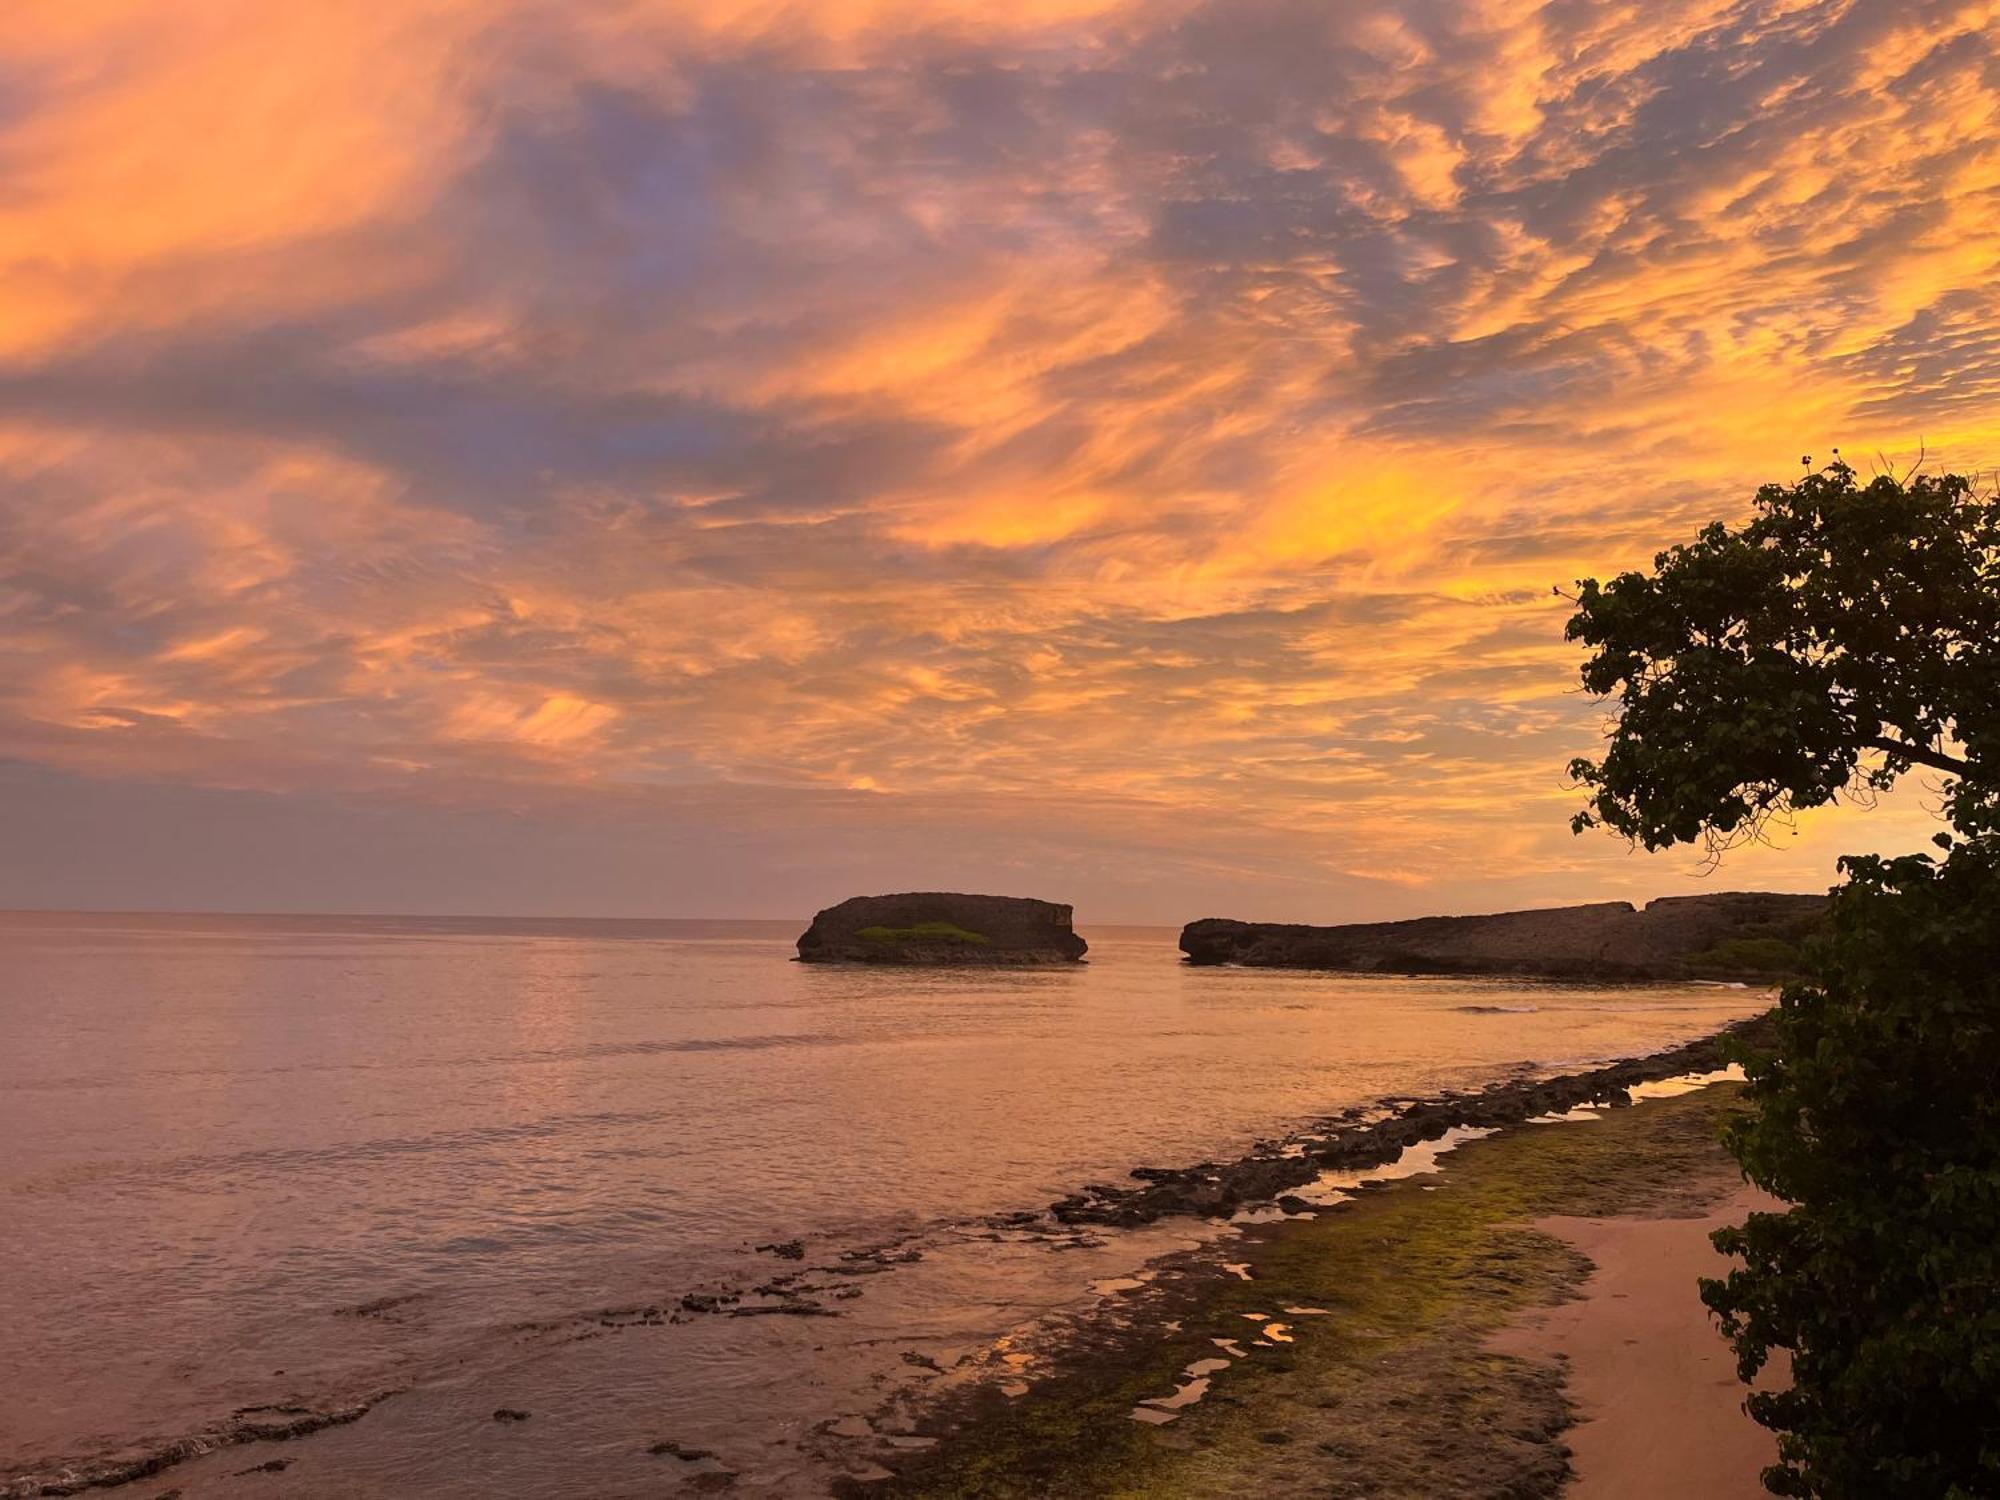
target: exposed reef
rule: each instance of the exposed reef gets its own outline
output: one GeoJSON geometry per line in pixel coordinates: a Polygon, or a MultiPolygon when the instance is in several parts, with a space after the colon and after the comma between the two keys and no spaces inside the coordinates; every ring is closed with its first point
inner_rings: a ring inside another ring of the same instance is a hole
{"type": "MultiPolygon", "coordinates": [[[[1578,1297],[1593,1267],[1576,1249],[1531,1224],[1543,1215],[1677,1217],[1706,1211],[1742,1181],[1716,1136],[1741,1099],[1737,1085],[1725,1084],[1601,1113],[1590,1126],[1526,1125],[1458,1144],[1440,1173],[1384,1183],[1327,1212],[1242,1225],[1240,1236],[1151,1262],[1145,1280],[1004,1346],[1017,1365],[945,1389],[909,1409],[908,1430],[930,1441],[919,1451],[876,1446],[869,1478],[836,1480],[841,1500],[897,1500],[938,1497],[1025,1500],[1054,1495],[1311,1495],[1379,1500],[1558,1500],[1572,1475],[1563,1431],[1576,1418],[1561,1364],[1497,1351],[1488,1340],[1523,1314],[1578,1297]]],[[[1643,1429],[1653,1416],[1637,1409],[1625,1415],[1643,1429]]]]}
{"type": "MultiPolygon", "coordinates": [[[[195,1434],[156,1446],[53,1466],[47,1471],[0,1477],[0,1496],[8,1500],[30,1497],[76,1496],[93,1489],[110,1488],[155,1476],[168,1468],[216,1450],[257,1441],[285,1441],[355,1421],[395,1391],[385,1391],[361,1399],[326,1407],[284,1404],[246,1406],[195,1434]]],[[[275,1459],[234,1473],[231,1477],[284,1469],[291,1461],[275,1459]]]]}
{"type": "Polygon", "coordinates": [[[1449,1092],[1421,1099],[1396,1101],[1385,1116],[1358,1108],[1323,1122],[1318,1130],[1297,1138],[1288,1151],[1260,1151],[1229,1162],[1209,1162],[1185,1168],[1136,1167],[1128,1174],[1138,1185],[1094,1184],[1051,1205],[1050,1213],[1061,1223],[1132,1227],[1172,1215],[1227,1217],[1247,1205],[1274,1202],[1285,1208],[1285,1194],[1316,1181],[1324,1171],[1370,1170],[1394,1162],[1406,1148],[1440,1139],[1455,1128],[1496,1129],[1558,1114],[1585,1105],[1630,1104],[1633,1086],[1680,1076],[1718,1071],[1730,1060],[1727,1039],[1736,1038],[1754,1048],[1769,1044],[1768,1015],[1733,1024],[1721,1032],[1656,1053],[1562,1076],[1505,1079],[1473,1093],[1449,1092]]]}
{"type": "Polygon", "coordinates": [[[1655,899],[1642,909],[1616,902],[1463,917],[1431,917],[1397,922],[1325,926],[1244,922],[1213,917],[1192,922],[1183,929],[1179,945],[1191,963],[1425,974],[1505,975],[1578,980],[1775,980],[1797,973],[1800,944],[1825,917],[1825,896],[1732,892],[1655,899]]]}
{"type": "Polygon", "coordinates": [[[985,965],[1012,966],[1074,962],[1082,958],[1088,946],[1073,930],[1071,906],[1028,898],[933,892],[854,897],[819,913],[797,943],[800,961],[922,965],[985,965]]]}

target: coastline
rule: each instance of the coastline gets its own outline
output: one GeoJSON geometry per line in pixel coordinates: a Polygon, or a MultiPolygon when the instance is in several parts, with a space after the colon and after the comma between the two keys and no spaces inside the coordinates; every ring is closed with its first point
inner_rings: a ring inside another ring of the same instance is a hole
{"type": "MultiPolygon", "coordinates": [[[[1452,1166],[1478,1158],[1481,1136],[1575,1108],[1594,1105],[1608,1122],[1645,1112],[1620,1108],[1636,1085],[1721,1067],[1720,1037],[1757,1026],[1754,1020],[1664,1051],[1575,1073],[1518,1072],[1480,1088],[1420,1097],[1388,1097],[1329,1116],[1284,1141],[1264,1143],[1237,1161],[1171,1169],[1135,1167],[1131,1187],[1099,1185],[1040,1210],[973,1221],[985,1237],[1041,1239],[1052,1251],[1101,1242],[1104,1229],[1138,1227],[1178,1215],[1207,1219],[1198,1247],[1148,1263],[1129,1289],[1062,1313],[952,1369],[902,1356],[919,1374],[874,1421],[819,1428],[798,1444],[855,1493],[1100,1493],[1073,1487],[1066,1460],[1023,1489],[931,1487],[930,1464],[950,1464],[980,1400],[1024,1411],[1007,1392],[1100,1381],[1102,1353],[1135,1333],[1143,1344],[1114,1358],[1157,1351],[1159,1327],[1189,1317],[1159,1310],[1160,1299],[1198,1309],[1209,1293],[1244,1289],[1243,1274],[1262,1275],[1245,1256],[1277,1255],[1295,1237],[1390,1200],[1397,1189],[1379,1185],[1452,1151],[1452,1166]],[[1352,1208],[1316,1218],[1304,1197],[1314,1179],[1351,1183],[1352,1208]]],[[[0,1494],[68,1494],[123,1485],[173,1468],[181,1482],[237,1481],[258,1468],[245,1453],[325,1448],[333,1433],[313,1443],[307,1434],[352,1423],[394,1388],[332,1405],[247,1407],[223,1422],[175,1441],[10,1476],[0,1494]]],[[[596,1331],[767,1311],[844,1318],[858,1303],[828,1301],[776,1263],[752,1285],[682,1298],[671,1316],[654,1307],[592,1312],[581,1329],[552,1328],[551,1338],[596,1337],[596,1331]]],[[[1187,1384],[1180,1372],[1196,1360],[1220,1357],[1208,1346],[1165,1370],[1144,1366],[1150,1389],[1135,1390],[1117,1417],[1130,1430],[1132,1409],[1187,1384]]],[[[1289,1339],[1335,1310],[1300,1290],[1271,1315],[1289,1339]],[[1328,1313],[1281,1315],[1284,1306],[1325,1306],[1328,1313]]],[[[849,1255],[825,1268],[849,1279],[839,1296],[861,1295],[868,1271],[889,1271],[918,1256],[900,1253],[857,1268],[849,1255]]],[[[709,1460],[675,1474],[681,1482],[725,1485],[729,1471],[709,1460]]],[[[1285,1352],[1286,1338],[1256,1339],[1262,1324],[1239,1346],[1263,1359],[1285,1352]]],[[[1153,1429],[1169,1448],[1195,1425],[1178,1417],[1153,1429]]],[[[1533,1212],[1580,1212],[1562,1195],[1543,1195],[1533,1212]]],[[[272,1493],[307,1493],[283,1478],[263,1481],[272,1493]]],[[[1433,1182],[1401,1185],[1405,1196],[1420,1200],[1433,1182]]],[[[1409,1398],[1421,1402],[1430,1383],[1419,1380],[1409,1398]]],[[[1218,1390],[1217,1411],[1241,1398],[1218,1390]]],[[[1625,1168],[1613,1163],[1604,1174],[1616,1180],[1625,1168]]],[[[790,1256],[797,1246],[760,1248],[790,1256]]]]}
{"type": "Polygon", "coordinates": [[[1361,1172],[1394,1165],[1405,1151],[1465,1130],[1485,1131],[1520,1125],[1585,1106],[1630,1104],[1633,1088],[1682,1076],[1716,1072],[1726,1066],[1728,1039],[1756,1041],[1769,1024],[1761,1014],[1672,1048],[1579,1071],[1553,1074],[1530,1072],[1471,1091],[1384,1099],[1323,1120],[1274,1147],[1265,1147],[1227,1163],[1207,1162],[1184,1168],[1136,1167],[1128,1175],[1144,1185],[1094,1184],[1051,1205],[1050,1211],[1060,1223],[1133,1227],[1172,1214],[1224,1216],[1250,1204],[1273,1203],[1286,1208],[1293,1190],[1321,1182],[1328,1172],[1361,1172]]]}
{"type": "Polygon", "coordinates": [[[1587,1477],[1596,1493],[1622,1493],[1619,1455],[1713,1447],[1716,1429],[1728,1428],[1718,1462],[1735,1484],[1713,1493],[1755,1495],[1763,1440],[1740,1412],[1727,1350],[1702,1311],[1695,1288],[1709,1217],[1741,1197],[1740,1175],[1716,1139],[1723,1118],[1740,1107],[1741,1085],[1724,1081],[1574,1120],[1521,1123],[1458,1142],[1439,1172],[1378,1183],[1331,1211],[1248,1225],[1234,1243],[1170,1258],[1120,1297],[1114,1312],[1052,1330],[1031,1371],[1005,1389],[989,1379],[942,1396],[914,1424],[935,1446],[882,1457],[874,1478],[838,1487],[842,1497],[1316,1494],[1418,1500],[1444,1495],[1520,1500],[1563,1494],[1575,1475],[1566,1434],[1578,1421],[1598,1417],[1587,1477]],[[1673,1329],[1676,1361],[1709,1359],[1709,1400],[1686,1407],[1584,1410],[1565,1376],[1567,1345],[1590,1344],[1598,1361],[1579,1377],[1588,1399],[1602,1400],[1604,1363],[1624,1348],[1632,1291],[1589,1297],[1593,1261],[1560,1231],[1581,1220],[1639,1226],[1670,1269],[1646,1282],[1635,1326],[1673,1329]],[[1545,1310],[1567,1303],[1568,1333],[1550,1336],[1545,1310]]]}

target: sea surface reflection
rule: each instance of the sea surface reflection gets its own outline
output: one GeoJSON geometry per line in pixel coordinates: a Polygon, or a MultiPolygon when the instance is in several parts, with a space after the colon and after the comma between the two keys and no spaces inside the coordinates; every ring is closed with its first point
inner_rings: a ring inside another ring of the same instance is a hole
{"type": "Polygon", "coordinates": [[[968,973],[826,968],[788,962],[799,924],[0,915],[0,1480],[50,1463],[166,1444],[251,1407],[318,1409],[396,1391],[359,1421],[286,1446],[286,1469],[230,1477],[267,1455],[245,1447],[175,1468],[185,1494],[640,1493],[723,1466],[776,1493],[824,1491],[830,1442],[900,1389],[924,1382],[1202,1232],[1188,1223],[1129,1233],[1029,1233],[996,1220],[1131,1168],[1229,1156],[1343,1105],[1656,1049],[1761,1008],[1759,995],[1717,987],[1597,988],[1186,968],[1168,930],[1088,928],[1092,962],[1064,970],[968,973]],[[708,1459],[662,1457],[661,1443],[712,1452],[708,1459]],[[499,1406],[532,1411],[532,1421],[494,1423],[499,1406]]]}

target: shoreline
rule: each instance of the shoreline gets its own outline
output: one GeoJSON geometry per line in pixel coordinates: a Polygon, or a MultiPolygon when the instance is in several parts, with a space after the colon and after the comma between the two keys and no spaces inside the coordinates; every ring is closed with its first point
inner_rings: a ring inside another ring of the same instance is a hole
{"type": "MultiPolygon", "coordinates": [[[[1670,1049],[1577,1072],[1511,1074],[1478,1088],[1419,1096],[1389,1096],[1320,1119],[1280,1142],[1264,1142],[1233,1161],[1178,1168],[1134,1167],[1128,1185],[1096,1184],[1040,1209],[963,1220],[963,1226],[1045,1241],[1058,1251],[1069,1238],[1113,1228],[1135,1229],[1177,1216],[1201,1217],[1220,1229],[1195,1248],[1152,1262],[1131,1285],[1155,1292],[1178,1279],[1228,1275],[1226,1255],[1243,1253],[1238,1234],[1259,1242],[1272,1232],[1308,1225],[1333,1200],[1367,1200],[1385,1190],[1380,1179],[1398,1177],[1484,1134],[1585,1106],[1608,1108],[1628,1103],[1635,1085],[1721,1068],[1721,1039],[1757,1029],[1757,1017],[1670,1049]],[[1353,1184],[1313,1203],[1298,1195],[1336,1172],[1353,1184]]],[[[324,1403],[252,1406],[180,1439],[43,1466],[0,1478],[0,1496],[56,1495],[122,1487],[210,1455],[281,1441],[285,1452],[317,1430],[356,1423],[376,1404],[409,1388],[399,1384],[324,1403]]],[[[817,1451],[837,1490],[855,1473],[870,1476],[855,1493],[896,1493],[897,1469],[928,1448],[948,1406],[987,1376],[991,1387],[1013,1389],[1031,1357],[1020,1348],[1006,1348],[997,1357],[893,1400],[866,1434],[821,1430],[799,1446],[817,1451]]],[[[807,1317],[844,1317],[847,1304],[832,1305],[781,1262],[801,1249],[791,1244],[755,1246],[781,1263],[741,1288],[690,1293],[676,1303],[628,1310],[643,1325],[696,1317],[787,1313],[807,1317]]],[[[1098,1320],[1113,1329],[1124,1310],[1106,1322],[1102,1297],[1058,1313],[1045,1342],[1097,1338],[1082,1325],[1098,1320]]],[[[921,1255],[883,1255],[878,1246],[869,1265],[825,1267],[847,1273],[889,1269],[921,1255]]],[[[591,1313],[587,1321],[609,1327],[610,1313],[591,1313]]],[[[1057,1350],[1047,1357],[1058,1368],[1066,1357],[1057,1350]]]]}
{"type": "MultiPolygon", "coordinates": [[[[1630,1104],[1632,1088],[1671,1078],[1718,1071],[1725,1066],[1727,1040],[1760,1038],[1768,1027],[1767,1012],[1672,1048],[1579,1071],[1502,1079],[1471,1091],[1451,1091],[1425,1096],[1393,1096],[1322,1118],[1275,1149],[1261,1148],[1225,1163],[1207,1162],[1183,1168],[1134,1167],[1128,1175],[1144,1185],[1093,1184],[1050,1205],[1049,1211],[1060,1223],[1134,1227],[1170,1215],[1225,1216],[1249,1204],[1272,1203],[1285,1208],[1292,1191],[1314,1184],[1328,1171],[1355,1172],[1390,1166],[1408,1149],[1439,1140],[1455,1130],[1497,1130],[1585,1106],[1630,1104]]],[[[1021,1224],[1034,1215],[1011,1215],[1008,1221],[1021,1224]]]]}
{"type": "MultiPolygon", "coordinates": [[[[1604,1368],[1609,1315],[1633,1309],[1589,1296],[1593,1261],[1559,1230],[1582,1220],[1644,1230],[1689,1266],[1705,1251],[1703,1218],[1740,1195],[1741,1176],[1716,1139],[1722,1119],[1740,1106],[1741,1084],[1721,1082],[1569,1120],[1531,1119],[1458,1140],[1442,1167],[1366,1186],[1334,1209],[1244,1226],[1237,1241],[1168,1257],[1103,1311],[1048,1330],[1031,1366],[1005,1389],[990,1379],[942,1395],[910,1425],[934,1444],[917,1453],[877,1453],[870,1479],[837,1485],[840,1497],[1316,1494],[1387,1500],[1531,1500],[1563,1494],[1576,1474],[1566,1433],[1588,1418],[1555,1347],[1509,1331],[1557,1304],[1596,1335],[1590,1380],[1604,1368]]],[[[1693,1280],[1720,1262],[1653,1279],[1637,1308],[1646,1327],[1673,1326],[1683,1359],[1707,1360],[1725,1383],[1686,1409],[1622,1411],[1611,1453],[1711,1443],[1709,1424],[1727,1424],[1741,1494],[1754,1495],[1761,1435],[1741,1413],[1727,1349],[1702,1310],[1693,1280]]],[[[1599,1456],[1598,1493],[1623,1493],[1599,1456]]]]}

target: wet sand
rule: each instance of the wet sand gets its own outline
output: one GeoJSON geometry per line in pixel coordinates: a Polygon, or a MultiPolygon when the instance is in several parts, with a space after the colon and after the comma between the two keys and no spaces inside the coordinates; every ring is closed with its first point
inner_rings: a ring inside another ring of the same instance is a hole
{"type": "MultiPolygon", "coordinates": [[[[1758,1472],[1776,1458],[1775,1437],[1746,1416],[1730,1350],[1692,1289],[1698,1277],[1724,1274],[1729,1263],[1709,1244],[1712,1231],[1778,1205],[1766,1195],[1745,1186],[1699,1217],[1622,1216],[1610,1218],[1544,1217],[1532,1224],[1583,1253],[1595,1266],[1578,1300],[1530,1313],[1492,1341],[1497,1351],[1565,1363],[1567,1392],[1579,1419],[1566,1435],[1575,1476],[1563,1493],[1566,1500],[1674,1500],[1692,1494],[1708,1500],[1754,1500],[1765,1495],[1758,1472]]],[[[1784,1380],[1782,1364],[1766,1375],[1784,1380]]]]}

